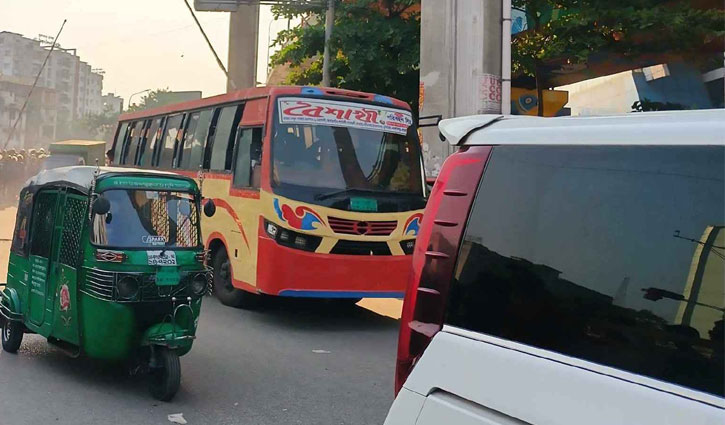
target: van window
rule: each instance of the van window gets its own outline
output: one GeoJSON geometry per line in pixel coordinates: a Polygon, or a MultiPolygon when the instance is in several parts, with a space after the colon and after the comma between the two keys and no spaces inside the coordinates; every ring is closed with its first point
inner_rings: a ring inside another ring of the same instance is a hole
{"type": "Polygon", "coordinates": [[[33,200],[33,194],[27,190],[23,190],[20,195],[20,200],[16,217],[15,227],[11,247],[11,251],[16,254],[25,257],[27,254],[27,247],[33,200]]]}
{"type": "Polygon", "coordinates": [[[223,107],[220,112],[216,123],[211,155],[210,170],[220,171],[231,170],[233,147],[233,143],[230,143],[235,135],[235,131],[241,118],[242,107],[238,105],[223,107]]]}
{"type": "Polygon", "coordinates": [[[143,167],[150,167],[151,165],[154,149],[156,142],[160,137],[160,133],[163,126],[163,117],[153,119],[153,120],[149,129],[148,129],[140,147],[137,160],[137,164],[143,167]]]}
{"type": "Polygon", "coordinates": [[[180,136],[180,131],[184,116],[180,114],[174,116],[170,116],[167,120],[166,128],[163,134],[161,149],[158,162],[158,167],[168,169],[172,168],[172,161],[173,161],[176,144],[180,136]]]}
{"type": "Polygon", "coordinates": [[[198,170],[202,164],[204,153],[204,148],[212,119],[213,113],[212,108],[198,113],[198,119],[193,133],[190,129],[185,133],[184,150],[179,167],[183,169],[192,170],[198,170]]]}
{"type": "Polygon", "coordinates": [[[725,146],[656,147],[517,147],[494,147],[480,185],[465,232],[450,293],[446,324],[522,343],[711,393],[724,397],[723,320],[725,293],[725,196],[724,171],[725,146]]]}
{"type": "Polygon", "coordinates": [[[53,234],[55,219],[55,209],[58,196],[58,192],[42,191],[37,194],[33,211],[31,242],[31,255],[49,258],[53,239],[53,234]]]}
{"type": "Polygon", "coordinates": [[[126,122],[120,124],[116,137],[114,144],[114,151],[113,164],[119,164],[120,159],[123,151],[123,143],[125,139],[128,127],[128,123],[124,123],[126,122]]]}
{"type": "Polygon", "coordinates": [[[262,138],[262,127],[257,128],[249,128],[239,129],[237,140],[237,150],[234,171],[233,186],[238,187],[249,187],[260,188],[261,170],[262,138]]]}

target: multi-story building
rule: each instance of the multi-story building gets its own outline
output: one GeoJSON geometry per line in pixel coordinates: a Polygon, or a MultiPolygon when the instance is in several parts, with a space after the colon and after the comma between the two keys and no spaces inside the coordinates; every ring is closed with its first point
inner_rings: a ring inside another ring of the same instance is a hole
{"type": "MultiPolygon", "coordinates": [[[[81,61],[75,49],[67,49],[56,45],[38,79],[36,88],[51,89],[54,93],[54,103],[57,108],[53,125],[63,126],[67,127],[71,121],[89,115],[103,113],[103,103],[101,98],[103,79],[103,72],[93,69],[88,63],[81,61]]],[[[54,41],[51,37],[40,36],[36,39],[31,39],[15,33],[0,30],[0,76],[18,78],[24,81],[30,79],[30,86],[38,74],[54,41]]],[[[35,143],[31,139],[27,143],[35,143]]],[[[47,90],[41,90],[44,94],[47,90]]]]}
{"type": "Polygon", "coordinates": [[[104,113],[109,114],[122,113],[124,100],[121,96],[117,96],[113,93],[109,93],[102,96],[102,108],[104,113]]]}
{"type": "Polygon", "coordinates": [[[55,90],[43,87],[36,87],[27,102],[24,112],[20,115],[26,99],[32,88],[33,78],[23,78],[0,75],[0,145],[4,146],[7,141],[7,148],[21,148],[44,147],[55,140],[57,121],[57,95],[55,90]],[[12,132],[12,137],[7,138],[12,132]]]}

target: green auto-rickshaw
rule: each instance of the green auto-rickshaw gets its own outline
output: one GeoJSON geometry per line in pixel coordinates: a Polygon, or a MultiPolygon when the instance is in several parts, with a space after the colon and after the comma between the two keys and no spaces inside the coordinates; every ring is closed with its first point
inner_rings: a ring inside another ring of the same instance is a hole
{"type": "MultiPolygon", "coordinates": [[[[37,333],[69,355],[126,363],[134,369],[148,371],[152,396],[170,401],[180,386],[180,356],[190,351],[195,335],[202,298],[210,289],[211,277],[201,239],[200,222],[201,195],[193,179],[170,173],[114,168],[75,166],[44,171],[30,179],[21,193],[9,263],[7,282],[1,293],[2,347],[6,352],[15,352],[19,349],[24,333],[37,333]]],[[[203,207],[205,215],[213,215],[216,206],[208,201],[203,207]]]]}

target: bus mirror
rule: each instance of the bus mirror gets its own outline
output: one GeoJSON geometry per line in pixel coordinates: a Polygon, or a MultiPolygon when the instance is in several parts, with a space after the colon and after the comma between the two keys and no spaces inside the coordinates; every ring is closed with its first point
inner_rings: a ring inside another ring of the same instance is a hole
{"type": "Polygon", "coordinates": [[[203,209],[204,213],[207,217],[211,217],[215,214],[216,210],[216,206],[212,199],[208,199],[205,203],[203,209]]]}
{"type": "Polygon", "coordinates": [[[109,200],[102,196],[99,196],[94,202],[92,208],[92,213],[99,215],[107,214],[110,210],[111,205],[109,200]]]}

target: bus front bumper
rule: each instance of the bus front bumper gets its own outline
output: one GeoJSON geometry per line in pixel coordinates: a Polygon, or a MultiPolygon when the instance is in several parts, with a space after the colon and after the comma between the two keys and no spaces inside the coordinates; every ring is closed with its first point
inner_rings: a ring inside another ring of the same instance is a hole
{"type": "Polygon", "coordinates": [[[411,255],[388,256],[340,255],[314,253],[280,246],[271,239],[260,237],[259,242],[257,280],[257,289],[266,294],[283,296],[319,298],[403,298],[412,259],[411,255]]]}

